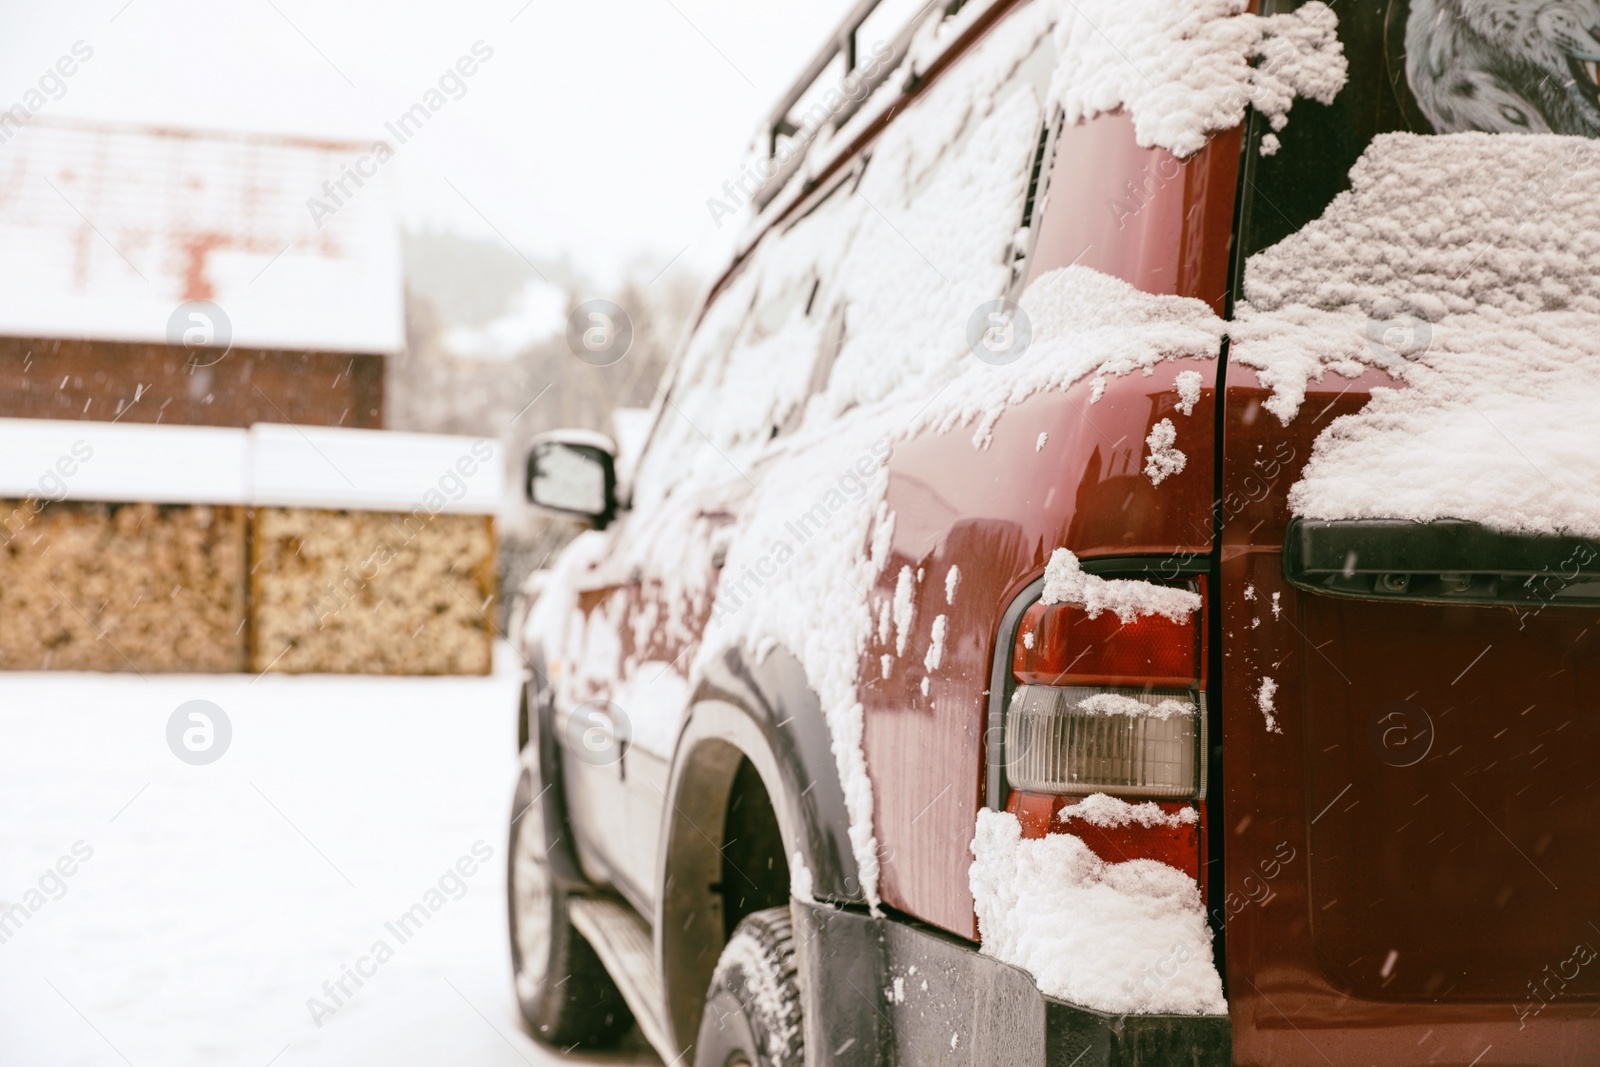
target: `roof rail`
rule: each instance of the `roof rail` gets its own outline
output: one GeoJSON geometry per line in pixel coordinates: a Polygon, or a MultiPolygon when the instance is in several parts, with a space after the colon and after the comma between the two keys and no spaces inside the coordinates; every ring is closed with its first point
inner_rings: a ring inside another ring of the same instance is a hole
{"type": "MultiPolygon", "coordinates": [[[[838,57],[843,56],[846,77],[858,70],[858,31],[884,0],[859,0],[771,111],[764,129],[766,159],[777,155],[779,137],[794,135],[802,129],[791,120],[791,111],[802,100],[838,57]]],[[[828,119],[835,128],[843,126],[871,93],[899,64],[908,50],[913,30],[933,9],[942,8],[947,17],[965,5],[966,0],[928,0],[907,22],[890,44],[885,60],[871,77],[860,82],[854,100],[848,101],[828,119]]],[[[799,165],[802,153],[796,153],[768,179],[752,199],[758,212],[776,196],[799,165]]]]}

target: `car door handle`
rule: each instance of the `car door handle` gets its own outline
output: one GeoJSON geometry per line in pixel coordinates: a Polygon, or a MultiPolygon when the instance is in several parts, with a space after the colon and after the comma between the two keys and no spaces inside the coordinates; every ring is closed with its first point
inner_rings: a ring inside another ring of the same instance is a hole
{"type": "Polygon", "coordinates": [[[620,709],[604,700],[595,700],[584,703],[573,710],[568,717],[564,739],[566,747],[581,761],[597,766],[605,766],[622,762],[631,739],[631,731],[625,715],[620,709]]]}
{"type": "Polygon", "coordinates": [[[1591,606],[1600,603],[1600,542],[1580,538],[1507,533],[1469,522],[1450,520],[1422,523],[1405,520],[1313,520],[1295,517],[1287,527],[1283,559],[1285,575],[1290,584],[1312,592],[1353,598],[1448,603],[1509,604],[1550,603],[1591,606]]]}

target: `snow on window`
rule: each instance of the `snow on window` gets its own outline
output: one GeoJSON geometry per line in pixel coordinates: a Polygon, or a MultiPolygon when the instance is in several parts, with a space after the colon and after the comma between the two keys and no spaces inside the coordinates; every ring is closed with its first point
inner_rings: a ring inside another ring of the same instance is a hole
{"type": "Polygon", "coordinates": [[[1144,468],[1146,474],[1154,485],[1159,485],[1166,477],[1180,472],[1186,467],[1186,455],[1175,447],[1176,429],[1171,420],[1164,418],[1155,425],[1145,440],[1150,450],[1144,468]]]}
{"type": "Polygon", "coordinates": [[[1067,548],[1058,548],[1053,553],[1046,569],[1041,601],[1045,604],[1067,603],[1083,607],[1091,619],[1108,609],[1126,624],[1146,615],[1158,614],[1180,623],[1202,607],[1201,597],[1191,590],[1132,579],[1106,579],[1083,571],[1076,556],[1067,548]]]}
{"type": "Polygon", "coordinates": [[[1028,970],[1044,994],[1107,1013],[1223,1014],[1228,1010],[1212,954],[1211,935],[1196,879],[1154,859],[1109,863],[1096,856],[1078,837],[1060,832],[1025,841],[1015,815],[987,810],[979,812],[969,878],[978,917],[983,953],[1028,970]]]}
{"type": "MultiPolygon", "coordinates": [[[[1132,115],[1139,145],[1160,146],[1183,158],[1200,150],[1209,134],[1239,126],[1249,106],[1267,116],[1273,130],[1283,130],[1294,101],[1301,96],[1328,104],[1347,81],[1347,65],[1336,32],[1338,22],[1331,6],[1314,0],[1292,12],[1264,17],[1249,12],[1249,0],[1037,0],[1006,18],[1000,29],[1018,62],[1024,49],[1049,34],[1057,57],[1045,96],[1049,114],[1062,113],[1069,124],[1123,109],[1132,115]]],[[[986,12],[988,3],[965,3],[954,18],[936,14],[919,26],[906,58],[841,130],[823,129],[812,141],[802,166],[789,181],[788,195],[822,171],[838,150],[902,100],[902,87],[925,70],[963,27],[986,12]]],[[[988,83],[974,78],[973,87],[981,93],[1011,69],[995,55],[988,83]]],[[[1279,139],[1268,133],[1260,148],[1264,155],[1274,154],[1279,139]]],[[[773,206],[788,203],[788,196],[779,196],[773,206]]]]}
{"type": "Polygon", "coordinates": [[[1289,13],[1263,17],[1248,12],[1249,0],[1061,0],[1064,9],[1055,30],[1062,57],[1051,94],[1064,107],[1068,123],[1121,108],[1132,114],[1139,145],[1163,147],[1180,157],[1198,152],[1211,132],[1234,128],[1242,122],[1247,104],[1266,115],[1274,131],[1282,129],[1297,96],[1329,103],[1346,82],[1346,62],[1336,35],[1337,20],[1330,6],[1314,0],[1289,13]]]}
{"type": "Polygon", "coordinates": [[[945,580],[945,592],[947,605],[953,605],[956,593],[960,580],[960,573],[957,565],[951,565],[947,572],[945,580]]]}
{"type": "Polygon", "coordinates": [[[1035,448],[1036,452],[1042,451],[1048,440],[1048,432],[1041,432],[1036,439],[1035,448]]]}
{"type": "Polygon", "coordinates": [[[1377,137],[1351,172],[1351,190],[1336,197],[1318,221],[1249,259],[1231,357],[1253,368],[1273,394],[1264,405],[1286,424],[1298,414],[1308,384],[1330,370],[1351,378],[1374,366],[1387,371],[1402,388],[1377,388],[1361,412],[1336,420],[1320,437],[1289,503],[1296,514],[1317,518],[1464,519],[1511,531],[1600,535],[1600,454],[1591,431],[1600,398],[1600,151],[1591,141],[1569,137],[1470,133],[1430,136],[1396,133],[1377,137]]]}

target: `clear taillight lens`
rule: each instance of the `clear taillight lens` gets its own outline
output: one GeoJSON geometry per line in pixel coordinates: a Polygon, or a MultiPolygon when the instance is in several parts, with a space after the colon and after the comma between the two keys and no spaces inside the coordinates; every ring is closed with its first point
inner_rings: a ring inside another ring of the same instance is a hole
{"type": "Polygon", "coordinates": [[[1084,794],[1099,792],[1130,798],[1185,799],[1196,797],[1203,780],[1205,697],[1196,690],[1020,685],[1014,693],[1005,721],[1005,775],[1011,788],[1030,792],[1084,794]]]}

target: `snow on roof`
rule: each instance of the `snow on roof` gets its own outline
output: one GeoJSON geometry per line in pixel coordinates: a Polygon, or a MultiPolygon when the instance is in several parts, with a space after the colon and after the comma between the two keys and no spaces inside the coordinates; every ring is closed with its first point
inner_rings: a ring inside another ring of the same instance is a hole
{"type": "Polygon", "coordinates": [[[259,424],[248,429],[33,419],[0,419],[0,499],[290,506],[353,510],[475,514],[496,514],[504,491],[504,469],[498,442],[473,438],[383,431],[259,424]]]}
{"type": "Polygon", "coordinates": [[[495,514],[499,509],[504,489],[504,467],[498,442],[464,437],[343,428],[255,424],[251,429],[250,496],[253,504],[409,512],[421,508],[434,513],[495,514]]]}
{"type": "Polygon", "coordinates": [[[233,344],[251,347],[374,353],[394,353],[404,344],[400,247],[389,183],[372,144],[84,122],[40,117],[7,136],[0,151],[0,291],[0,334],[165,342],[175,310],[185,301],[211,301],[227,316],[233,344]],[[336,209],[316,220],[307,204],[313,197],[336,209]],[[343,178],[350,196],[328,193],[323,183],[343,178]]]}
{"type": "Polygon", "coordinates": [[[232,428],[36,419],[0,419],[0,498],[116,502],[212,504],[246,504],[249,431],[232,428]]]}

